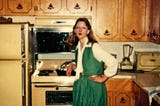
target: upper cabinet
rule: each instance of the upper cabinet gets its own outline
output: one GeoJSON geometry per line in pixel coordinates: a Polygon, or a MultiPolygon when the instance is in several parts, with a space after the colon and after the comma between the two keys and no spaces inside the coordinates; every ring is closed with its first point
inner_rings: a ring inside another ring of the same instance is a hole
{"type": "Polygon", "coordinates": [[[150,0],[97,0],[95,4],[98,4],[96,5],[95,14],[92,15],[95,17],[94,23],[95,22],[94,28],[96,29],[95,33],[98,37],[100,41],[148,41],[148,37],[147,35],[149,28],[149,12],[150,8],[149,3],[150,0]]]}
{"type": "Polygon", "coordinates": [[[5,2],[4,4],[5,0],[0,0],[0,14],[3,15],[4,14],[5,6],[5,2]]]}
{"type": "Polygon", "coordinates": [[[0,0],[0,2],[4,2],[0,4],[0,13],[3,15],[32,15],[30,16],[36,15],[40,16],[41,15],[57,15],[81,15],[85,16],[87,15],[91,15],[92,9],[92,0],[0,0]],[[5,11],[1,12],[3,8],[3,5],[1,4],[5,4],[5,11]]]}
{"type": "Polygon", "coordinates": [[[151,19],[150,26],[151,24],[150,28],[150,32],[149,37],[150,35],[150,41],[155,43],[160,44],[160,0],[152,0],[151,3],[151,14],[150,21],[151,19]]]}
{"type": "Polygon", "coordinates": [[[33,13],[33,7],[32,9],[33,5],[32,2],[33,4],[33,0],[6,0],[5,4],[6,2],[6,6],[5,15],[32,15],[33,13]]]}
{"type": "Polygon", "coordinates": [[[39,0],[38,3],[35,4],[35,6],[37,9],[36,11],[35,9],[35,14],[38,15],[85,15],[83,16],[87,15],[91,15],[91,11],[92,11],[91,9],[92,3],[91,1],[93,0],[39,0]],[[39,5],[36,5],[37,4],[39,5]]]}
{"type": "Polygon", "coordinates": [[[66,5],[66,9],[69,13],[74,14],[80,14],[91,15],[92,7],[92,0],[67,0],[66,5]]]}
{"type": "Polygon", "coordinates": [[[148,37],[147,34],[148,36],[149,26],[149,12],[150,8],[149,3],[150,5],[149,0],[122,0],[122,4],[121,4],[122,6],[121,11],[122,9],[121,16],[122,16],[121,19],[120,23],[121,27],[120,32],[122,42],[123,41],[148,41],[148,37]]]}
{"type": "Polygon", "coordinates": [[[119,38],[118,34],[119,22],[119,0],[96,0],[96,2],[94,2],[94,7],[96,7],[94,11],[95,13],[93,15],[93,20],[94,24],[93,25],[95,32],[95,33],[102,42],[103,40],[112,41],[117,39],[118,40],[119,38]]]}
{"type": "Polygon", "coordinates": [[[54,14],[52,15],[57,14],[63,14],[64,6],[63,5],[63,1],[65,0],[35,0],[34,5],[35,15],[49,15],[49,14],[51,15],[54,14]]]}

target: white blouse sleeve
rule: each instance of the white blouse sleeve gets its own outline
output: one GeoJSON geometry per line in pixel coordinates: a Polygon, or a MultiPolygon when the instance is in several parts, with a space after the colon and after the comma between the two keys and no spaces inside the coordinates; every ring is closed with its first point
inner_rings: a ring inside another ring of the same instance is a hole
{"type": "Polygon", "coordinates": [[[103,61],[107,68],[104,70],[104,74],[108,77],[112,77],[113,76],[117,73],[118,63],[116,59],[109,53],[102,48],[98,43],[96,43],[94,44],[92,50],[93,48],[93,53],[95,57],[98,61],[103,61]]]}

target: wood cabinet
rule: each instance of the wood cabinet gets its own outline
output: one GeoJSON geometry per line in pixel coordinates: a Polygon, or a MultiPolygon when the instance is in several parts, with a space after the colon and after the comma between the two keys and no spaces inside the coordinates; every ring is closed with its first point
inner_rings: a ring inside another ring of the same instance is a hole
{"type": "Polygon", "coordinates": [[[95,33],[98,37],[100,41],[148,41],[147,32],[148,34],[149,26],[149,15],[150,7],[149,9],[150,0],[107,0],[97,0],[95,4],[97,4],[96,7],[95,12],[93,15],[95,19],[94,21],[95,23],[94,27],[96,31],[95,32],[95,33]]]}
{"type": "Polygon", "coordinates": [[[5,6],[5,2],[4,4],[5,0],[0,0],[0,15],[3,15],[4,14],[5,6]]]}
{"type": "Polygon", "coordinates": [[[33,15],[33,3],[32,5],[33,1],[34,0],[6,0],[5,4],[6,3],[5,7],[6,6],[5,12],[4,15],[33,15]]]}
{"type": "Polygon", "coordinates": [[[146,105],[144,106],[149,106],[149,103],[148,96],[143,94],[145,94],[145,90],[144,92],[132,79],[114,78],[113,79],[109,79],[106,83],[107,92],[108,102],[108,106],[143,106],[144,103],[146,105]]]}
{"type": "Polygon", "coordinates": [[[121,31],[120,34],[122,39],[120,40],[125,41],[148,41],[147,34],[148,36],[149,26],[149,14],[150,8],[149,4],[150,4],[149,0],[123,0],[122,5],[123,6],[122,11],[121,27],[121,31]]]}
{"type": "Polygon", "coordinates": [[[36,15],[46,15],[51,14],[49,15],[54,14],[62,14],[63,10],[64,10],[63,1],[66,1],[64,0],[35,0],[34,4],[35,14],[36,15]]]}
{"type": "Polygon", "coordinates": [[[151,19],[150,26],[151,24],[150,28],[151,26],[149,37],[150,35],[150,41],[156,43],[160,44],[160,0],[152,0],[151,3],[151,16],[150,21],[151,19]]]}
{"type": "Polygon", "coordinates": [[[92,7],[92,0],[65,0],[67,1],[66,4],[66,10],[71,14],[83,14],[84,16],[87,15],[91,15],[92,7]]]}
{"type": "Polygon", "coordinates": [[[97,0],[93,3],[96,4],[93,6],[97,8],[94,8],[94,12],[95,12],[93,15],[93,20],[94,24],[93,25],[95,32],[95,33],[98,37],[100,41],[115,41],[113,40],[119,39],[118,33],[119,23],[119,0],[97,0]]]}
{"type": "MultiPolygon", "coordinates": [[[[22,0],[0,0],[1,3],[2,1],[4,5],[5,3],[5,11],[1,12],[0,13],[3,15],[29,15],[31,16],[36,15],[40,16],[49,15],[68,15],[81,15],[85,16],[87,15],[91,15],[92,9],[92,0],[79,0],[81,1],[75,0],[26,0],[28,1],[22,0]]],[[[3,7],[2,2],[0,5],[0,11],[1,11],[3,7]]]]}
{"type": "Polygon", "coordinates": [[[91,4],[91,0],[79,0],[81,1],[75,0],[57,0],[59,1],[53,0],[39,0],[38,3],[35,4],[40,4],[36,6],[37,8],[37,10],[35,12],[36,15],[85,15],[83,16],[87,15],[90,15],[91,9],[90,10],[91,6],[90,8],[91,4]]]}

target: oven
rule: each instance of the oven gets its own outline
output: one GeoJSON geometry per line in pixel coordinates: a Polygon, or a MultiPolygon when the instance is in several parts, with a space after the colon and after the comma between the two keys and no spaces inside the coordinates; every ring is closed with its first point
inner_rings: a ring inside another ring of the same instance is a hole
{"type": "Polygon", "coordinates": [[[32,88],[31,92],[32,96],[32,106],[72,106],[72,94],[73,84],[75,80],[75,71],[73,70],[74,73],[69,77],[65,75],[66,67],[69,64],[74,61],[75,57],[74,53],[65,43],[65,41],[71,33],[72,32],[72,28],[77,18],[65,17],[36,17],[35,21],[34,32],[34,70],[35,70],[31,77],[31,84],[32,88]]]}
{"type": "Polygon", "coordinates": [[[51,20],[45,19],[51,22],[49,23],[53,23],[52,24],[47,26],[39,24],[42,22],[40,21],[38,25],[35,25],[33,29],[34,29],[34,49],[35,53],[39,54],[40,53],[56,53],[65,52],[69,52],[71,51],[69,47],[65,42],[71,33],[72,31],[72,27],[68,25],[64,25],[67,23],[69,23],[68,21],[70,20],[64,20],[60,19],[62,20],[57,19],[51,20]]]}
{"type": "Polygon", "coordinates": [[[33,96],[32,101],[32,106],[72,106],[72,87],[73,89],[72,85],[68,86],[70,85],[62,85],[56,83],[56,82],[53,82],[49,83],[33,83],[32,86],[32,92],[33,90],[32,98],[33,96]]]}

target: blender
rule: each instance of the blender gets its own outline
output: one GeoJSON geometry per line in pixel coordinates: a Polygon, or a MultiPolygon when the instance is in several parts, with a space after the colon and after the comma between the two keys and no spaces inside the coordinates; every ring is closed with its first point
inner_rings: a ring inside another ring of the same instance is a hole
{"type": "Polygon", "coordinates": [[[123,71],[132,71],[133,69],[133,64],[130,60],[130,57],[132,53],[133,49],[133,47],[131,45],[127,44],[123,44],[123,58],[120,64],[120,70],[123,71]]]}

